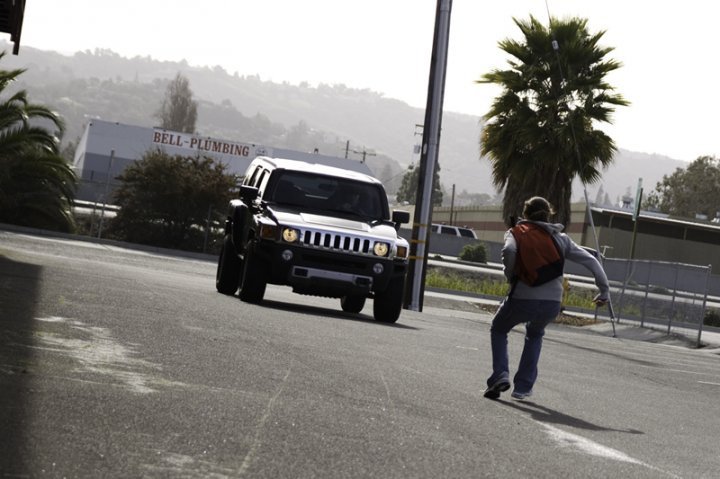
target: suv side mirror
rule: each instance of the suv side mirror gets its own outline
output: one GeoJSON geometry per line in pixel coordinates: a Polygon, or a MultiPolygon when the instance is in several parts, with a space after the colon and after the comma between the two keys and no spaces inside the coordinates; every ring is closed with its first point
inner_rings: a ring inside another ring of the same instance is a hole
{"type": "Polygon", "coordinates": [[[259,192],[258,188],[245,185],[241,185],[239,194],[240,198],[245,204],[249,204],[254,201],[257,197],[259,192]]]}
{"type": "Polygon", "coordinates": [[[410,213],[406,211],[398,210],[393,210],[392,215],[392,221],[395,225],[396,230],[399,230],[400,224],[409,223],[410,221],[410,213]]]}

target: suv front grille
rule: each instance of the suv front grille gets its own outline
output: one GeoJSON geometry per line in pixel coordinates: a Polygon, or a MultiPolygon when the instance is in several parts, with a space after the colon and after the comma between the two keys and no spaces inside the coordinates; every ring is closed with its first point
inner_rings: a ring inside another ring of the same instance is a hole
{"type": "Polygon", "coordinates": [[[300,241],[303,245],[318,248],[360,254],[372,255],[372,242],[370,239],[344,234],[329,232],[309,230],[301,230],[300,241]]]}

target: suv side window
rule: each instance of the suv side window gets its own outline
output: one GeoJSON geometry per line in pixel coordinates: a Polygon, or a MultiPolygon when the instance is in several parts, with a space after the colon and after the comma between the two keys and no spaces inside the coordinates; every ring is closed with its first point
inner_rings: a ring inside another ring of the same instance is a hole
{"type": "Polygon", "coordinates": [[[440,226],[440,233],[443,234],[448,234],[453,236],[457,236],[457,234],[455,228],[446,226],[440,226]]]}
{"type": "Polygon", "coordinates": [[[262,198],[269,175],[267,170],[263,168],[258,177],[253,185],[259,190],[258,196],[262,198]]]}
{"type": "Polygon", "coordinates": [[[460,234],[460,236],[465,237],[471,238],[475,238],[473,231],[467,228],[458,228],[458,230],[460,234]]]}
{"type": "Polygon", "coordinates": [[[260,166],[256,166],[252,173],[248,176],[246,176],[246,180],[244,184],[247,185],[251,186],[255,186],[255,182],[259,173],[262,169],[260,166]]]}

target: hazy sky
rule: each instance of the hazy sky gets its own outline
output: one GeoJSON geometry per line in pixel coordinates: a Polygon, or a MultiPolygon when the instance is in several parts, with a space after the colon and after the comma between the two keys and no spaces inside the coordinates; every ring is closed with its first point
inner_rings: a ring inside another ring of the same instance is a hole
{"type": "MultiPolygon", "coordinates": [[[[160,60],[187,60],[192,66],[219,65],[231,74],[254,75],[276,82],[342,84],[355,88],[366,88],[424,109],[426,102],[436,0],[128,0],[112,2],[96,0],[28,0],[20,46],[29,46],[66,53],[104,47],[125,56],[147,55],[160,60]]],[[[607,78],[633,105],[617,110],[613,125],[605,128],[621,148],[665,155],[690,162],[701,155],[720,155],[719,123],[720,105],[716,86],[720,78],[717,25],[720,4],[711,0],[659,1],[602,0],[533,0],[453,0],[444,110],[482,116],[498,92],[495,87],[473,83],[485,72],[506,66],[507,57],[497,47],[498,40],[521,37],[512,17],[526,19],[530,14],[547,24],[548,12],[557,17],[580,16],[588,19],[591,31],[606,30],[602,45],[616,48],[611,57],[624,63],[622,68],[607,78]]]]}

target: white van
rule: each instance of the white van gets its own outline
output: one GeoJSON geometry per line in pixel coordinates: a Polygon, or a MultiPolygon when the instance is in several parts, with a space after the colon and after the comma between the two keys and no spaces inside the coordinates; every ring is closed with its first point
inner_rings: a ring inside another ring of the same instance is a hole
{"type": "Polygon", "coordinates": [[[476,233],[472,229],[464,227],[459,227],[450,225],[438,224],[431,224],[431,232],[442,234],[473,239],[477,239],[476,233]]]}

